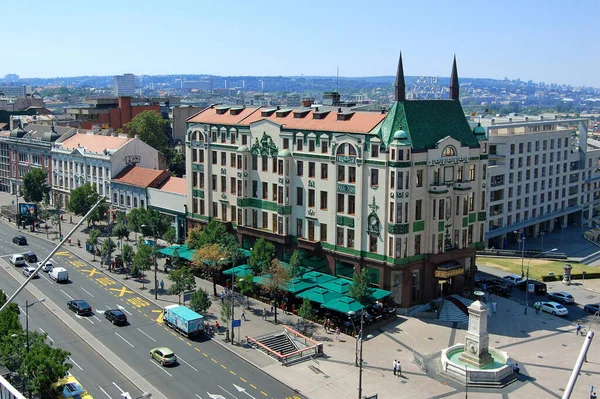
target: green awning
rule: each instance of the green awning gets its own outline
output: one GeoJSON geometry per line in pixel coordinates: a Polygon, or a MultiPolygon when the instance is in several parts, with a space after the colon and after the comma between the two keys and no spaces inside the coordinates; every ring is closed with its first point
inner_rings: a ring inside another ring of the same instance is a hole
{"type": "Polygon", "coordinates": [[[340,298],[341,295],[320,287],[314,287],[298,294],[295,296],[302,298],[307,298],[311,301],[321,304],[327,303],[335,299],[340,298]]]}
{"type": "Polygon", "coordinates": [[[271,277],[271,275],[269,274],[262,274],[264,275],[256,276],[253,278],[253,282],[258,284],[263,285],[267,284],[271,277]]]}
{"type": "Polygon", "coordinates": [[[301,277],[301,279],[306,281],[314,283],[316,285],[322,285],[320,284],[330,281],[338,279],[334,276],[322,273],[315,271],[311,271],[306,273],[301,277]]]}
{"type": "Polygon", "coordinates": [[[391,292],[386,290],[380,289],[371,288],[370,290],[369,288],[369,293],[367,297],[370,302],[378,301],[391,295],[391,292]]]}
{"type": "Polygon", "coordinates": [[[323,283],[317,284],[321,287],[336,293],[343,294],[348,293],[349,289],[353,284],[351,281],[345,279],[337,278],[337,279],[323,283]]]}
{"type": "Polygon", "coordinates": [[[178,252],[179,257],[187,260],[192,261],[194,256],[195,250],[190,250],[186,244],[182,245],[175,245],[165,248],[158,250],[157,252],[162,254],[166,256],[173,257],[176,249],[178,252]]]}
{"type": "Polygon", "coordinates": [[[232,273],[237,277],[244,277],[247,275],[252,274],[252,270],[250,266],[246,264],[242,265],[241,265],[222,271],[222,272],[224,276],[228,276],[230,277],[232,273]]]}
{"type": "Polygon", "coordinates": [[[238,251],[243,257],[249,258],[251,254],[251,251],[244,249],[239,248],[238,251]]]}
{"type": "Polygon", "coordinates": [[[285,287],[283,287],[285,290],[293,294],[296,294],[311,288],[315,287],[315,284],[301,279],[302,278],[294,278],[288,282],[285,287]]]}
{"type": "Polygon", "coordinates": [[[332,310],[340,313],[347,314],[351,311],[358,312],[364,307],[359,302],[352,298],[345,296],[343,296],[332,300],[326,303],[321,305],[324,308],[332,310]]]}

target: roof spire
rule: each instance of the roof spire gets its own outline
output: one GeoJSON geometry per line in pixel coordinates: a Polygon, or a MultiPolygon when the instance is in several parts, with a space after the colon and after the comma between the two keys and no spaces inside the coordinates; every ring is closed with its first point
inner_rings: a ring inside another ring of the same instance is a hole
{"type": "Polygon", "coordinates": [[[452,71],[450,79],[450,99],[459,101],[459,86],[457,68],[456,61],[456,57],[454,54],[454,57],[452,71]]]}
{"type": "Polygon", "coordinates": [[[405,95],[406,89],[404,75],[402,60],[402,56],[401,52],[400,52],[395,83],[395,101],[404,101],[406,98],[406,93],[405,95]]]}

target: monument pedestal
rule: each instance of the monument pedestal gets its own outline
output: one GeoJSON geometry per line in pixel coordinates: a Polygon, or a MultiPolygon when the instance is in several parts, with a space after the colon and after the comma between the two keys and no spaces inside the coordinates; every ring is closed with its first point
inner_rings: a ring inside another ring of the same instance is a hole
{"type": "Polygon", "coordinates": [[[488,310],[486,305],[482,302],[478,300],[469,306],[469,324],[468,331],[465,338],[465,345],[464,350],[459,359],[463,362],[471,365],[479,369],[493,362],[493,358],[488,351],[489,343],[489,336],[487,332],[487,316],[488,310]]]}

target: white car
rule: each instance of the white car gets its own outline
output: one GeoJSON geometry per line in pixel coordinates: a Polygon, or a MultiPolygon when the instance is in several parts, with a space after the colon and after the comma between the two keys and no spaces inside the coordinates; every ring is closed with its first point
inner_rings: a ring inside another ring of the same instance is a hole
{"type": "Polygon", "coordinates": [[[568,312],[567,308],[560,304],[556,302],[535,302],[537,303],[533,307],[539,308],[543,311],[551,314],[557,316],[567,316],[568,312]]]}
{"type": "MultiPolygon", "coordinates": [[[[27,266],[23,268],[23,275],[27,277],[34,273],[36,268],[35,268],[31,266],[27,266]]],[[[33,277],[35,278],[39,278],[39,275],[37,274],[33,277]]]]}
{"type": "MultiPolygon", "coordinates": [[[[53,267],[54,267],[52,263],[48,261],[46,264],[44,264],[41,270],[44,272],[48,272],[52,271],[53,267]]],[[[38,268],[41,264],[42,266],[42,262],[37,262],[38,268]]]]}
{"type": "Polygon", "coordinates": [[[520,282],[522,281],[522,277],[518,275],[514,274],[509,275],[505,276],[502,278],[511,286],[515,286],[520,282]]]}

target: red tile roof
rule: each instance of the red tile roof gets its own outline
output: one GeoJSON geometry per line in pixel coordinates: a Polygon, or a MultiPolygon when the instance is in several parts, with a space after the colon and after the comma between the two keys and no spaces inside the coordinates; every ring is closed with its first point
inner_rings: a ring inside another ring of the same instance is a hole
{"type": "Polygon", "coordinates": [[[159,190],[173,193],[185,195],[187,192],[186,179],[182,178],[174,177],[170,177],[159,190]]]}
{"type": "Polygon", "coordinates": [[[98,135],[79,133],[77,133],[61,142],[63,149],[75,149],[79,147],[85,147],[86,151],[100,153],[104,151],[105,149],[111,151],[117,150],[127,143],[133,140],[133,138],[98,135]]]}
{"type": "Polygon", "coordinates": [[[235,125],[247,125],[247,123],[242,123],[243,120],[261,108],[256,107],[248,107],[244,108],[236,115],[231,115],[231,109],[242,108],[240,107],[232,106],[223,113],[218,115],[217,111],[221,108],[228,108],[225,106],[216,106],[210,109],[210,107],[186,120],[189,122],[194,122],[214,124],[235,125]]]}
{"type": "Polygon", "coordinates": [[[129,166],[119,173],[112,181],[115,182],[141,187],[157,187],[165,181],[169,176],[169,172],[166,170],[160,170],[150,169],[134,166],[129,166]]]}

